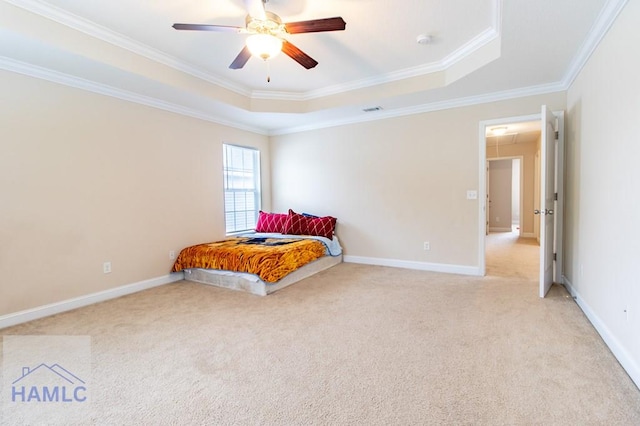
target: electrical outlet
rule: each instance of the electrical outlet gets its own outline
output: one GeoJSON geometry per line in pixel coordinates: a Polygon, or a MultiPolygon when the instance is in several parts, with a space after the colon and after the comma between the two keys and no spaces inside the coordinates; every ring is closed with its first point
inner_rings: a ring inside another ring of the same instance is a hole
{"type": "Polygon", "coordinates": [[[105,274],[112,273],[111,262],[104,262],[103,265],[103,273],[105,274]]]}
{"type": "Polygon", "coordinates": [[[175,260],[175,252],[174,250],[170,250],[169,253],[169,259],[171,260],[175,260]]]}
{"type": "Polygon", "coordinates": [[[424,242],[423,244],[423,248],[425,251],[429,251],[430,249],[430,243],[428,242],[424,242]]]}

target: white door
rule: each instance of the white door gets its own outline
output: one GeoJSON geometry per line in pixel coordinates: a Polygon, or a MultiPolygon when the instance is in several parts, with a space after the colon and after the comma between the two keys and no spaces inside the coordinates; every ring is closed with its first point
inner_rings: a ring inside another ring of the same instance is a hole
{"type": "Polygon", "coordinates": [[[485,226],[485,235],[489,235],[489,228],[490,208],[490,172],[489,161],[486,161],[486,203],[485,226]]]}
{"type": "Polygon", "coordinates": [[[556,142],[556,121],[555,117],[545,104],[543,105],[541,115],[542,130],[541,141],[541,157],[540,166],[541,170],[540,191],[540,208],[534,212],[540,215],[540,297],[545,297],[553,283],[554,271],[554,230],[555,172],[556,142]]]}

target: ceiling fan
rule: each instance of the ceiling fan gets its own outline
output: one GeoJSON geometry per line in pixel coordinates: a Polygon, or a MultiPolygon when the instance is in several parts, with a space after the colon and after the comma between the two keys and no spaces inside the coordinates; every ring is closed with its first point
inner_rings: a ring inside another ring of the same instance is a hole
{"type": "Polygon", "coordinates": [[[269,0],[244,0],[248,13],[245,20],[245,27],[199,24],[174,23],[173,28],[177,30],[186,30],[224,32],[235,32],[241,34],[249,34],[244,47],[230,65],[230,69],[241,69],[248,61],[252,55],[259,57],[266,61],[276,55],[281,51],[307,69],[314,67],[319,63],[284,38],[289,34],[320,32],[344,30],[346,26],[345,21],[340,17],[327,18],[287,23],[282,23],[281,18],[274,13],[265,10],[265,4],[269,0]]]}

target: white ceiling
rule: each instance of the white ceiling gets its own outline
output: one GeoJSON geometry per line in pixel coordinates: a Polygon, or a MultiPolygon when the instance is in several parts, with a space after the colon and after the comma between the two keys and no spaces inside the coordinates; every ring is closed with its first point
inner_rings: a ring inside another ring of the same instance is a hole
{"type": "Polygon", "coordinates": [[[176,31],[170,26],[176,22],[243,26],[246,13],[242,0],[90,0],[0,0],[0,68],[54,81],[265,134],[275,134],[426,111],[496,99],[565,90],[626,0],[405,0],[397,3],[386,0],[270,0],[265,7],[286,22],[341,16],[347,22],[346,31],[289,35],[287,39],[319,62],[319,66],[308,71],[283,53],[267,63],[252,57],[243,69],[233,71],[227,67],[243,47],[245,35],[219,32],[176,31]],[[432,44],[418,44],[415,38],[422,33],[432,36],[432,44]],[[381,106],[381,111],[365,113],[362,108],[381,106]]]}
{"type": "Polygon", "coordinates": [[[529,121],[494,125],[486,127],[486,140],[487,146],[533,143],[535,143],[540,139],[541,133],[541,120],[529,121]],[[496,128],[504,128],[504,133],[499,135],[494,134],[492,130],[496,128]]]}

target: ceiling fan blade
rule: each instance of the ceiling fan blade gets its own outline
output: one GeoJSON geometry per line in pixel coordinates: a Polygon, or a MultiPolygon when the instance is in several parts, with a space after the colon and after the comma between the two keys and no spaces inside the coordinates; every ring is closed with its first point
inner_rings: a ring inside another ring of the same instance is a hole
{"type": "Polygon", "coordinates": [[[175,23],[172,27],[177,30],[184,30],[205,31],[228,32],[233,32],[240,33],[245,29],[241,27],[203,24],[193,24],[175,23]]]}
{"type": "Polygon", "coordinates": [[[251,53],[247,47],[248,46],[244,46],[244,47],[230,65],[229,68],[232,69],[241,69],[247,63],[251,56],[251,53]]]}
{"type": "Polygon", "coordinates": [[[346,24],[342,17],[334,17],[332,18],[328,18],[304,21],[294,22],[285,24],[285,29],[289,34],[302,33],[321,32],[330,31],[345,30],[346,24]]]}
{"type": "Polygon", "coordinates": [[[264,2],[263,0],[244,0],[245,6],[249,15],[253,18],[261,20],[267,20],[266,16],[264,2]]]}
{"type": "Polygon", "coordinates": [[[293,59],[301,65],[307,69],[314,68],[318,63],[318,62],[289,42],[285,40],[283,41],[282,52],[284,53],[293,59]]]}

